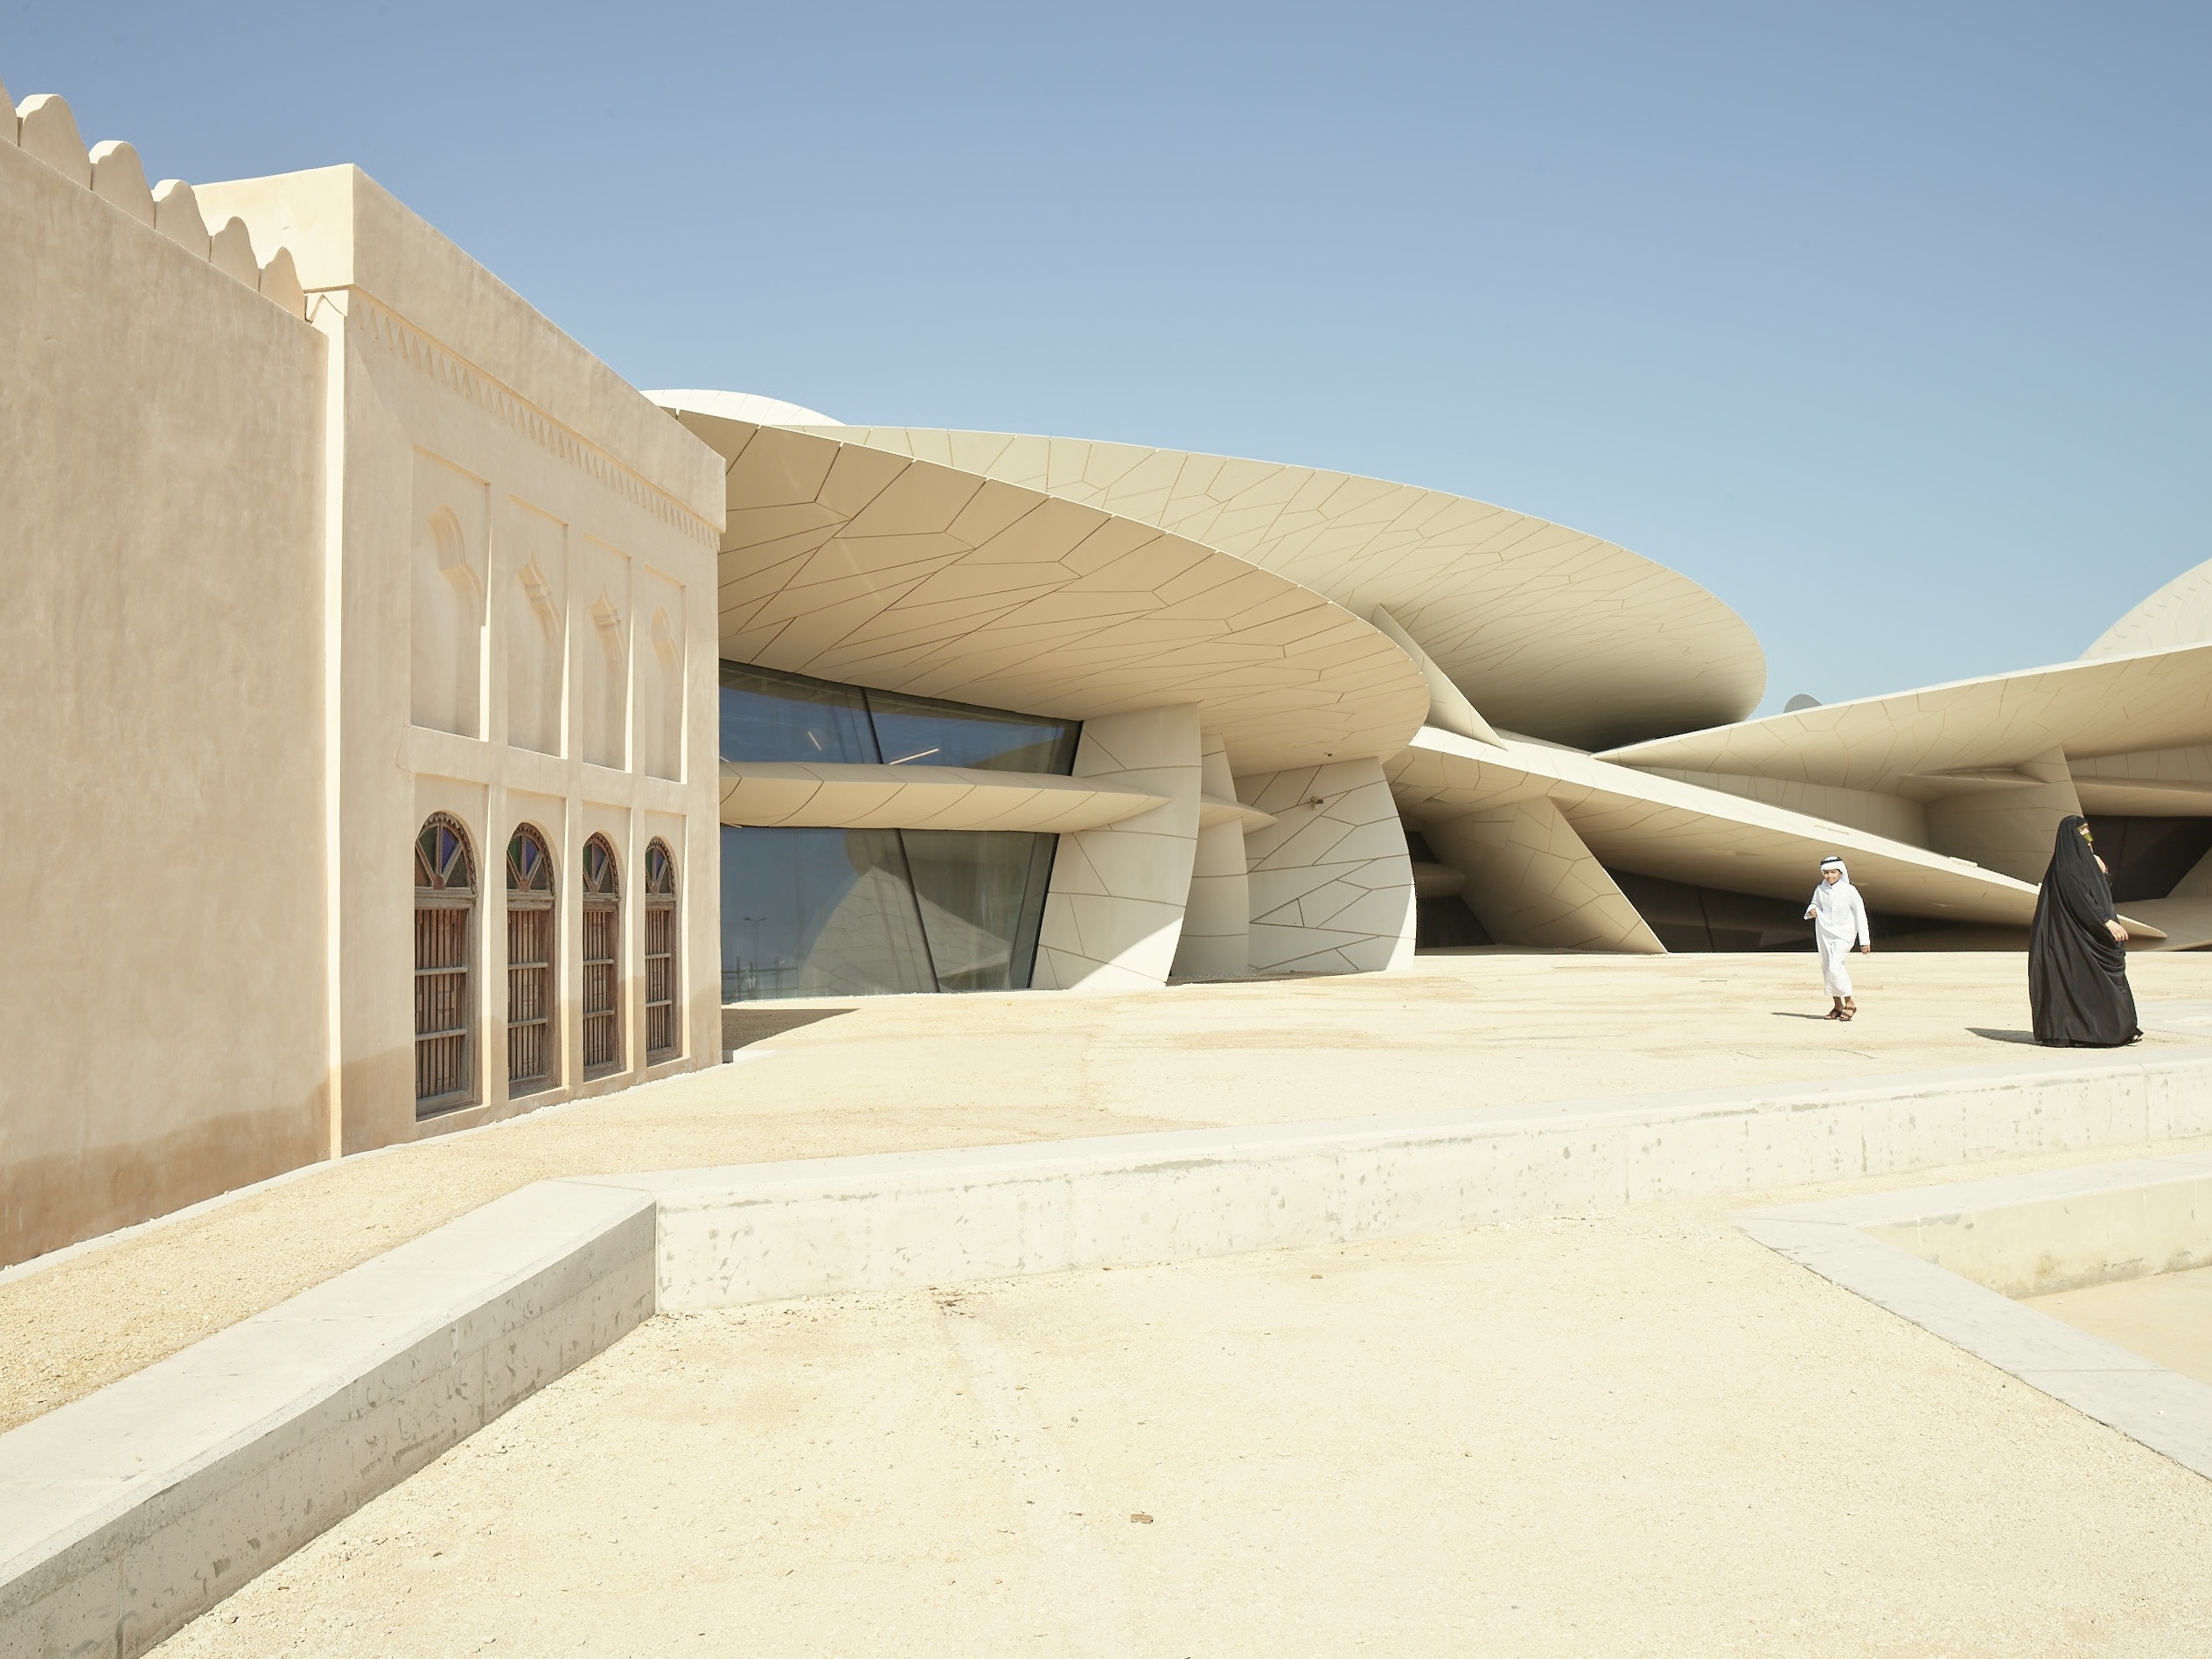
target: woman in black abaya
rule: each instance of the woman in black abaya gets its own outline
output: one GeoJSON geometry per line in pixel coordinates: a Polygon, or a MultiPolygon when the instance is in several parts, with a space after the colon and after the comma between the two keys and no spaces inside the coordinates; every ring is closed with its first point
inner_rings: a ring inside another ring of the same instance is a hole
{"type": "Polygon", "coordinates": [[[2105,872],[2093,851],[2093,839],[2083,818],[2069,814],[2059,826],[2051,861],[2043,878],[2032,924],[2028,969],[2034,1034],[2036,1042],[2055,1046],[2115,1047],[2132,1042],[2141,1035],[2125,967],[2126,931],[2117,916],[2105,872]]]}

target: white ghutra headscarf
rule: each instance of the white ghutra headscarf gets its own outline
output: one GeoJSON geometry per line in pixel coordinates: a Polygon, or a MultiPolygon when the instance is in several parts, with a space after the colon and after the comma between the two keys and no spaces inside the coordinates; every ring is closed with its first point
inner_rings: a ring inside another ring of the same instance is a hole
{"type": "Polygon", "coordinates": [[[1864,903],[1852,882],[1845,861],[1839,855],[1831,855],[1821,861],[1822,880],[1815,888],[1808,908],[1815,916],[1817,931],[1838,936],[1848,934],[1863,945],[1868,938],[1864,903]],[[1825,872],[1832,868],[1839,872],[1839,879],[1832,884],[1825,880],[1825,872]]]}

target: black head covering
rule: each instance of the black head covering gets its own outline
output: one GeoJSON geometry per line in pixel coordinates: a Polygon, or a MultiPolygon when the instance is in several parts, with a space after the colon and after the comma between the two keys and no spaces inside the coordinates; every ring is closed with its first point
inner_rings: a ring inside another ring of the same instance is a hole
{"type": "Polygon", "coordinates": [[[2029,985],[2034,1035],[2038,1042],[2063,1046],[2120,1046],[2140,1036],[2133,999],[2126,979],[2125,947],[2111,937],[2105,924],[2118,920],[2106,877],[2097,861],[2086,821],[2081,815],[2068,815],[2060,823],[2032,923],[2029,957],[2029,985]]]}

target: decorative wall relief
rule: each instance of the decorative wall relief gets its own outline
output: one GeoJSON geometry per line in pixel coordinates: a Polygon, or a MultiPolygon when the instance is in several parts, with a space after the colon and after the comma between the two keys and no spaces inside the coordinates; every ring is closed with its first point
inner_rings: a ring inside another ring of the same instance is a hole
{"type": "Polygon", "coordinates": [[[475,738],[483,733],[483,664],[485,616],[486,484],[419,450],[415,456],[411,565],[411,720],[416,725],[475,738]]]}
{"type": "Polygon", "coordinates": [[[654,570],[641,570],[638,584],[638,615],[646,619],[637,661],[638,766],[650,775],[676,781],[681,777],[685,695],[684,589],[654,570]]]}
{"type": "Polygon", "coordinates": [[[577,544],[576,592],[591,596],[583,608],[576,646],[575,700],[572,713],[578,752],[588,763],[620,770],[628,764],[627,734],[630,673],[628,620],[630,575],[628,557],[587,538],[577,544]]]}
{"type": "Polygon", "coordinates": [[[567,526],[518,501],[510,501],[506,516],[501,564],[509,573],[503,607],[506,724],[506,741],[512,746],[554,755],[561,752],[566,648],[565,605],[567,526]]]}

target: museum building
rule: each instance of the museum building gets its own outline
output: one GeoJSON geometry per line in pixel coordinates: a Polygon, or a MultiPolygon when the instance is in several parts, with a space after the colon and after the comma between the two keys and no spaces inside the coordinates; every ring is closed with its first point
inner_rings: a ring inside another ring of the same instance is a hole
{"type": "Polygon", "coordinates": [[[2076,662],[1753,720],[1767,672],[1751,630],[1696,582],[1599,537],[1453,493],[1296,465],[1058,437],[856,425],[753,394],[636,390],[355,167],[202,185],[147,182],[129,144],[84,144],[61,99],[0,100],[0,299],[13,324],[0,433],[0,518],[16,603],[3,623],[10,1007],[0,1102],[0,1260],[15,1260],[301,1166],[717,1063],[725,1002],[899,993],[1145,990],[1180,979],[1389,971],[1424,949],[1803,949],[1802,900],[1822,855],[1842,853],[1891,944],[1924,949],[2017,947],[2059,817],[2090,813],[2142,945],[2212,945],[2212,565],[2198,566],[2125,615],[2076,662]]]}

